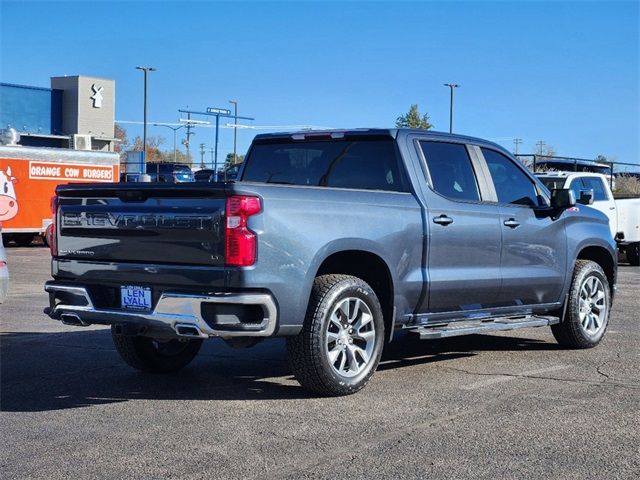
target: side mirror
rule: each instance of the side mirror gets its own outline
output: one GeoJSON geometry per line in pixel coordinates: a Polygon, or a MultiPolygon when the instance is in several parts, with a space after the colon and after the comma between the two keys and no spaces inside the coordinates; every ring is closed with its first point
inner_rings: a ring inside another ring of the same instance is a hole
{"type": "Polygon", "coordinates": [[[551,207],[558,210],[563,210],[575,206],[576,202],[575,195],[573,191],[569,189],[553,189],[551,192],[551,207]]]}
{"type": "Polygon", "coordinates": [[[588,189],[590,190],[580,190],[580,197],[578,201],[580,204],[587,205],[592,205],[594,201],[594,193],[593,189],[588,189]]]}

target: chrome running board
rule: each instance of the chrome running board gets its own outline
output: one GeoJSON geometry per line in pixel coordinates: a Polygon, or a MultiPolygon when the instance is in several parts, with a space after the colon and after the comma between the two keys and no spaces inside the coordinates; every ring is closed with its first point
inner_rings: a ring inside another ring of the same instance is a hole
{"type": "Polygon", "coordinates": [[[559,318],[548,316],[535,316],[506,317],[469,321],[458,321],[445,324],[435,324],[431,326],[422,326],[412,327],[409,332],[418,336],[422,340],[442,338],[472,334],[479,334],[525,328],[548,326],[559,323],[559,318]]]}

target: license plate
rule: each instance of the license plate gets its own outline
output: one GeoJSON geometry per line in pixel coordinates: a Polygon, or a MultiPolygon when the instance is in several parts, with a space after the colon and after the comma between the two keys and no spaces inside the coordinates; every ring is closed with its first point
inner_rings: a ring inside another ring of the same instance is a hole
{"type": "Polygon", "coordinates": [[[121,306],[123,309],[142,310],[151,310],[151,289],[146,287],[134,286],[121,286],[121,306]]]}

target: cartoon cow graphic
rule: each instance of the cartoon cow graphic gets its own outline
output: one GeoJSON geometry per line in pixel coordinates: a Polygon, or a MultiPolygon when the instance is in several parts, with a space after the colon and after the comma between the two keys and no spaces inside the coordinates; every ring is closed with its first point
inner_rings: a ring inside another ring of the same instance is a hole
{"type": "Polygon", "coordinates": [[[18,212],[18,204],[15,192],[14,185],[19,180],[11,175],[11,167],[7,166],[6,172],[0,171],[0,222],[9,220],[15,217],[18,212]]]}

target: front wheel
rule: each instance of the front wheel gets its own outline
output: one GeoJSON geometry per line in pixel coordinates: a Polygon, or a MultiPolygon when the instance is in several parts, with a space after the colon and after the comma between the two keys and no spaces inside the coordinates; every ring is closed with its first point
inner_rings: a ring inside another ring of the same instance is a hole
{"type": "Polygon", "coordinates": [[[609,284],[606,276],[600,265],[592,261],[586,260],[577,260],[575,267],[572,282],[565,314],[560,323],[551,326],[552,332],[557,341],[563,346],[570,348],[591,348],[600,343],[606,332],[610,314],[611,298],[609,284]]]}
{"type": "Polygon", "coordinates": [[[375,371],[379,362],[384,341],[384,323],[382,310],[376,294],[366,282],[354,276],[330,274],[317,277],[314,282],[303,329],[299,335],[287,339],[287,348],[289,363],[296,378],[305,389],[324,395],[338,396],[355,393],[364,387],[375,371]]]}
{"type": "Polygon", "coordinates": [[[186,366],[194,359],[202,345],[202,339],[174,339],[164,340],[138,336],[129,336],[116,333],[112,326],[112,336],[116,349],[124,361],[131,366],[139,370],[150,373],[169,373],[178,371],[186,366]]]}

